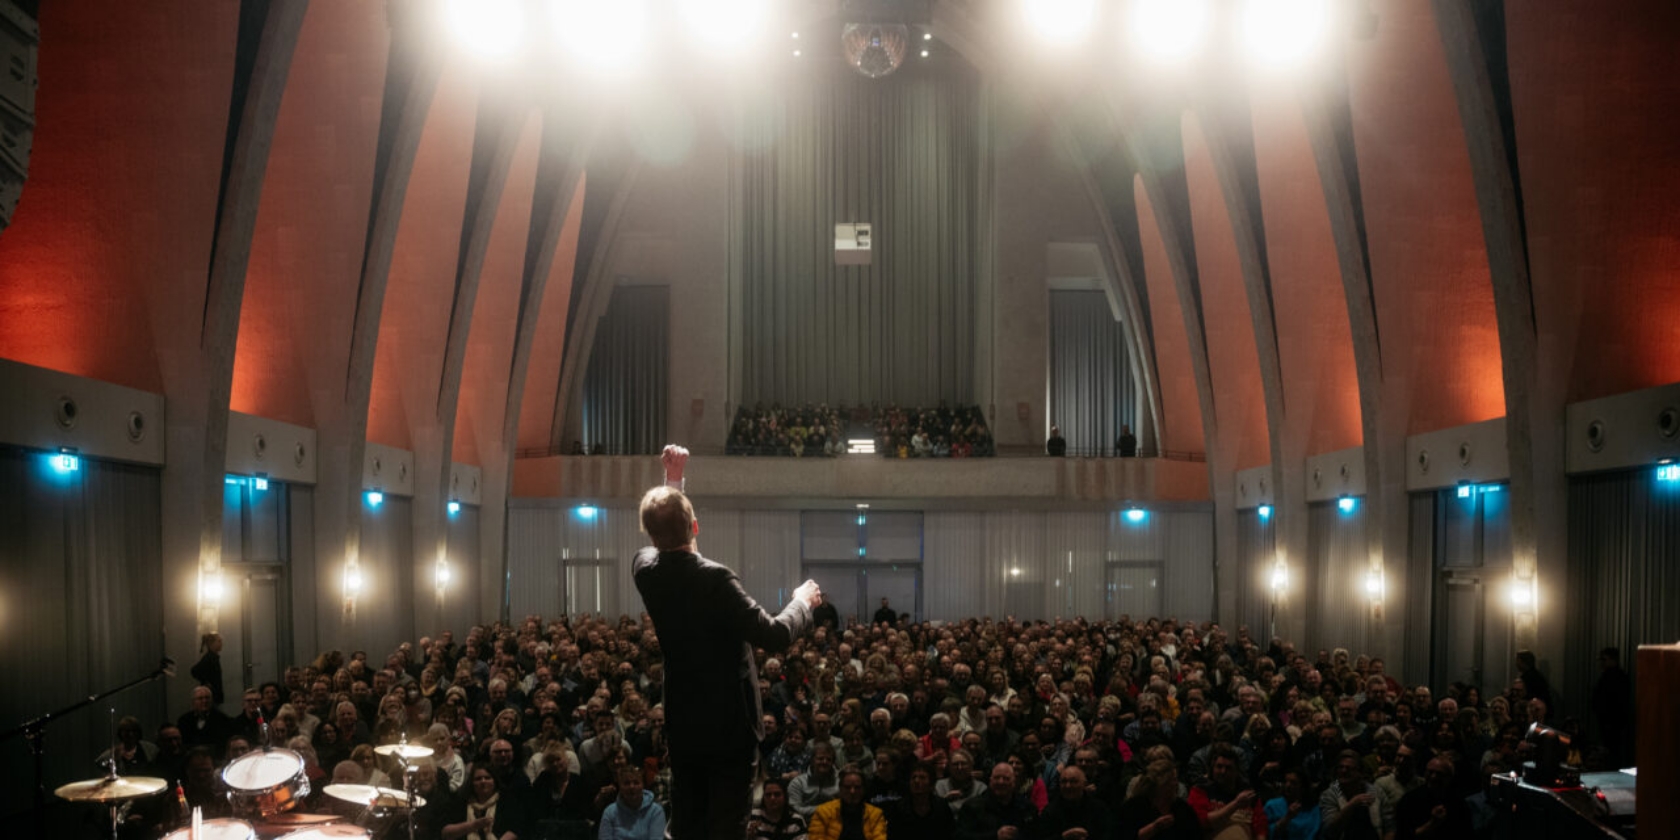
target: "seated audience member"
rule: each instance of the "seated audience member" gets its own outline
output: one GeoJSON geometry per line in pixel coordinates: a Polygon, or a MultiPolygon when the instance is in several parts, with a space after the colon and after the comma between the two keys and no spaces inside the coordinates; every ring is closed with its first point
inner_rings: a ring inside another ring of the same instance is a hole
{"type": "Polygon", "coordinates": [[[813,840],[837,840],[860,837],[864,840],[887,840],[887,824],[884,813],[881,809],[864,801],[865,779],[857,769],[849,768],[840,772],[839,798],[823,804],[814,811],[809,823],[809,837],[813,840]]]}
{"type": "Polygon", "coordinates": [[[654,800],[653,794],[644,789],[641,771],[636,767],[624,766],[616,772],[617,797],[607,806],[600,819],[598,837],[602,840],[663,840],[665,834],[666,816],[663,809],[654,800]]]}
{"type": "Polygon", "coordinates": [[[811,749],[810,768],[787,785],[786,791],[789,807],[801,817],[809,818],[820,805],[838,797],[839,791],[839,777],[836,767],[836,752],[829,741],[819,741],[811,749]]]}
{"type": "Polygon", "coordinates": [[[1089,788],[1089,782],[1083,770],[1078,765],[1068,765],[1060,770],[1056,797],[1051,800],[1032,826],[1031,836],[1048,840],[1078,836],[1088,840],[1111,837],[1116,829],[1115,818],[1107,806],[1093,795],[1089,788]]]}
{"type": "Polygon", "coordinates": [[[991,770],[987,792],[966,803],[958,815],[957,836],[963,840],[989,840],[1009,834],[1016,837],[1026,837],[1025,832],[1036,815],[1036,810],[1026,797],[1018,792],[1015,767],[1008,763],[999,763],[991,770]]]}
{"type": "Polygon", "coordinates": [[[1367,784],[1360,771],[1358,753],[1346,749],[1335,760],[1335,779],[1320,797],[1319,804],[1323,826],[1327,836],[1357,840],[1380,837],[1381,819],[1380,806],[1375,791],[1367,784]]]}
{"type": "Polygon", "coordinates": [[[1297,769],[1285,770],[1281,795],[1267,802],[1264,807],[1269,829],[1269,837],[1273,840],[1315,840],[1319,839],[1322,823],[1322,815],[1318,805],[1318,799],[1303,773],[1297,769]]]}
{"type": "Polygon", "coordinates": [[[1196,813],[1179,793],[1180,787],[1175,768],[1170,758],[1151,762],[1138,778],[1134,792],[1124,802],[1117,818],[1118,827],[1117,836],[1123,840],[1204,840],[1204,834],[1196,813]]]}
{"type": "Polygon", "coordinates": [[[789,807],[787,786],[779,779],[769,778],[763,783],[759,807],[753,810],[748,819],[746,836],[748,840],[804,840],[807,836],[806,816],[789,807]]]}
{"type": "Polygon", "coordinates": [[[1219,838],[1264,838],[1267,834],[1267,823],[1262,803],[1238,770],[1240,756],[1233,747],[1218,745],[1213,748],[1209,778],[1192,789],[1188,801],[1209,836],[1219,838]]]}
{"type": "Polygon", "coordinates": [[[469,772],[466,794],[457,800],[457,810],[452,819],[441,831],[445,840],[491,840],[515,829],[518,806],[510,795],[507,801],[502,800],[504,791],[499,789],[497,775],[486,765],[474,765],[469,772]]]}
{"type": "Polygon", "coordinates": [[[913,766],[909,772],[906,796],[886,811],[889,840],[951,840],[955,833],[955,817],[948,805],[934,795],[934,779],[936,771],[931,763],[921,762],[913,766]]]}
{"type": "Polygon", "coordinates": [[[230,736],[234,734],[236,727],[235,721],[213,705],[211,688],[202,685],[194,688],[191,695],[191,708],[178,719],[177,726],[183,737],[184,745],[188,748],[203,746],[213,750],[220,750],[230,736]]]}

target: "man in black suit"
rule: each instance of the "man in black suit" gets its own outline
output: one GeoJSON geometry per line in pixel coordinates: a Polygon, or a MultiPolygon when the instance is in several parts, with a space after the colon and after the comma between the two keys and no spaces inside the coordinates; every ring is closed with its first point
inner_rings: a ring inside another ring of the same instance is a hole
{"type": "Polygon", "coordinates": [[[754,647],[781,652],[811,624],[811,609],[820,602],[820,590],[813,580],[800,585],[782,614],[772,617],[744,590],[734,571],[697,554],[695,540],[700,530],[689,501],[680,489],[688,452],[679,446],[667,446],[662,456],[667,484],[646,492],[640,506],[640,523],[654,545],[639,552],[633,563],[633,576],[664,652],[666,671],[665,714],[672,773],[670,817],[665,837],[680,840],[707,838],[737,840],[744,836],[758,743],[763,739],[763,717],[754,647]]]}

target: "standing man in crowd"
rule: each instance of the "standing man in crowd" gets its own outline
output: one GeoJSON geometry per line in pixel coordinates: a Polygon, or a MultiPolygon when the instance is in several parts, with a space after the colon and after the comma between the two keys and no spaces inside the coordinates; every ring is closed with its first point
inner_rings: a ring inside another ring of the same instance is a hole
{"type": "Polygon", "coordinates": [[[671,762],[671,814],[666,836],[675,840],[702,838],[737,840],[744,836],[751,797],[751,781],[764,732],[754,646],[781,653],[811,624],[812,608],[820,603],[820,591],[814,580],[803,583],[781,614],[772,617],[744,590],[735,572],[696,553],[699,529],[692,506],[681,490],[688,453],[683,447],[667,446],[662,454],[666,483],[647,492],[640,503],[640,523],[653,544],[636,555],[632,575],[652,620],[666,662],[666,726],[671,762]]]}

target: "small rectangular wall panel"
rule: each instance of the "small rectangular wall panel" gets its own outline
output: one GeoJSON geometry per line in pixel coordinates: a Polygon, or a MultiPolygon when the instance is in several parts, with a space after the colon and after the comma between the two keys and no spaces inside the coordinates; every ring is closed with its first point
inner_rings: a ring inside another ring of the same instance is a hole
{"type": "Polygon", "coordinates": [[[450,500],[458,501],[464,504],[478,506],[482,501],[482,469],[476,466],[455,463],[451,464],[451,475],[448,495],[450,500]]]}
{"type": "Polygon", "coordinates": [[[1335,500],[1343,495],[1364,496],[1367,492],[1363,447],[1355,447],[1306,458],[1306,497],[1309,502],[1335,500]]]}
{"type": "Polygon", "coordinates": [[[1566,410],[1566,464],[1568,473],[1575,474],[1648,466],[1665,459],[1680,458],[1680,383],[1667,385],[1569,405],[1566,410]]]}
{"type": "Polygon", "coordinates": [[[1272,485],[1272,469],[1269,464],[1239,471],[1236,474],[1236,501],[1235,506],[1237,510],[1253,509],[1263,505],[1275,505],[1275,489],[1272,485]]]}
{"type": "Polygon", "coordinates": [[[164,396],[7,360],[0,360],[0,393],[7,396],[0,404],[0,443],[48,451],[71,446],[82,456],[158,466],[165,464],[166,417],[164,396]]]}
{"type": "Polygon", "coordinates": [[[318,476],[316,453],[317,434],[315,430],[274,420],[230,411],[228,430],[225,472],[246,475],[266,474],[269,478],[293,484],[316,484],[318,476]]]}
{"type": "Polygon", "coordinates": [[[409,451],[369,442],[364,455],[363,489],[379,489],[390,496],[412,497],[414,493],[414,454],[409,451]]]}
{"type": "Polygon", "coordinates": [[[1489,483],[1508,480],[1510,476],[1505,418],[1501,417],[1477,423],[1412,436],[1407,439],[1407,490],[1416,492],[1452,487],[1460,482],[1489,483]]]}

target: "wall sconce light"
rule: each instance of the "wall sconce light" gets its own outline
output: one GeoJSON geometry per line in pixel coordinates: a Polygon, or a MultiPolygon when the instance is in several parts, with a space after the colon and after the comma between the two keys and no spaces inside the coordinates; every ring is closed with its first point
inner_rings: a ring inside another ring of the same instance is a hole
{"type": "Polygon", "coordinates": [[[357,564],[351,564],[346,566],[344,574],[344,590],[347,597],[354,598],[362,591],[364,580],[357,564]]]}
{"type": "Polygon", "coordinates": [[[1288,570],[1286,565],[1279,563],[1273,569],[1270,576],[1270,585],[1275,597],[1282,594],[1287,590],[1288,584],[1288,570]]]}
{"type": "Polygon", "coordinates": [[[219,571],[212,571],[208,572],[201,570],[199,574],[199,598],[202,606],[213,607],[220,605],[224,592],[224,585],[222,576],[219,571]]]}
{"type": "Polygon", "coordinates": [[[1377,569],[1368,571],[1365,582],[1365,588],[1367,596],[1373,604],[1379,603],[1384,599],[1385,591],[1385,579],[1382,571],[1377,569]]]}
{"type": "Polygon", "coordinates": [[[1513,576],[1510,586],[1509,594],[1513,611],[1519,614],[1530,614],[1534,612],[1537,602],[1537,580],[1533,577],[1513,576]]]}
{"type": "Polygon", "coordinates": [[[439,560],[435,569],[435,585],[440,591],[450,582],[451,576],[451,571],[449,566],[446,562],[439,560]]]}

